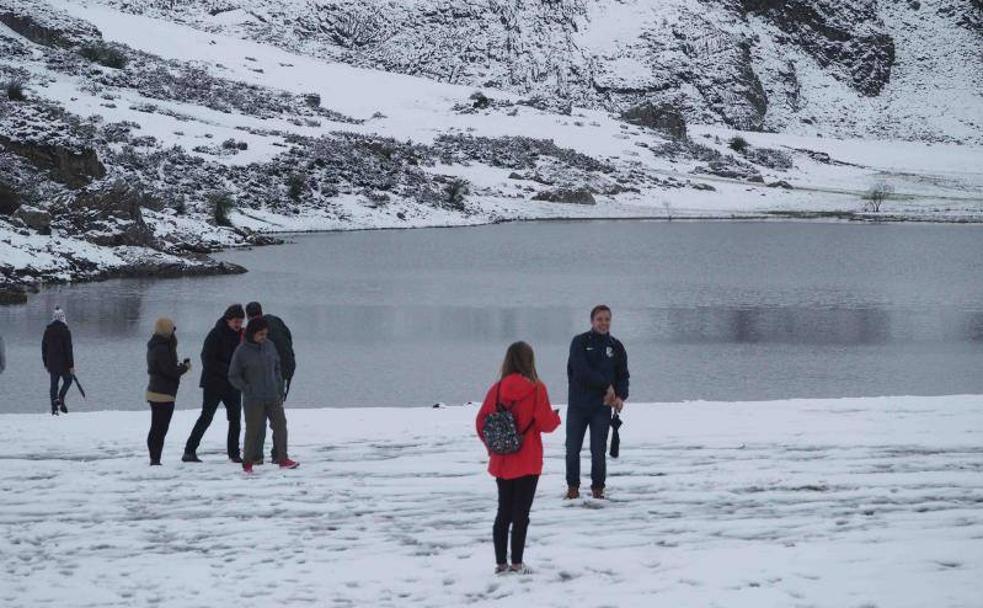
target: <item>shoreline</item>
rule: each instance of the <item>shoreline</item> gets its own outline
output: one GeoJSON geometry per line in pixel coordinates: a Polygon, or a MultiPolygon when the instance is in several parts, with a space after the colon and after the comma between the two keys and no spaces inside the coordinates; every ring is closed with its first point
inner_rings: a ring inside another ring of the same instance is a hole
{"type": "MultiPolygon", "coordinates": [[[[923,217],[901,214],[877,214],[846,211],[776,211],[770,211],[673,217],[640,215],[628,216],[611,215],[590,217],[566,216],[499,218],[471,223],[398,226],[346,227],[300,230],[284,230],[256,231],[260,235],[274,237],[311,235],[332,233],[438,229],[480,228],[504,224],[531,223],[637,222],[728,223],[807,223],[857,225],[869,224],[978,226],[983,225],[983,215],[976,217],[923,217]]],[[[248,273],[248,269],[235,263],[214,259],[210,255],[285,244],[281,241],[227,246],[196,260],[189,258],[185,267],[172,264],[163,266],[144,263],[113,269],[107,269],[87,275],[63,278],[63,271],[57,271],[56,276],[34,275],[37,281],[34,285],[0,282],[0,306],[12,306],[26,304],[30,296],[50,287],[129,278],[158,278],[163,279],[248,273]]]]}

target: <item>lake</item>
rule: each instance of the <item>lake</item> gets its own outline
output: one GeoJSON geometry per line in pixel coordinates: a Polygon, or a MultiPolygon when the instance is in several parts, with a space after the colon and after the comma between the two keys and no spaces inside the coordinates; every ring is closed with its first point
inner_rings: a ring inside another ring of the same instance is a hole
{"type": "Polygon", "coordinates": [[[983,228],[975,226],[764,222],[699,222],[595,221],[518,223],[469,228],[324,233],[291,237],[291,244],[223,253],[217,256],[249,267],[246,275],[159,280],[119,280],[46,289],[23,306],[0,308],[0,330],[7,340],[8,369],[0,378],[0,412],[47,412],[47,378],[40,361],[40,337],[55,305],[64,306],[74,335],[78,375],[89,395],[84,402],[73,389],[68,407],[80,410],[145,408],[145,345],[157,316],[170,316],[178,326],[179,355],[193,358],[196,367],[181,385],[178,408],[200,407],[199,354],[203,338],[229,303],[256,300],[285,320],[294,333],[298,367],[288,407],[458,404],[483,398],[509,342],[522,338],[535,346],[539,370],[555,402],[566,402],[566,355],[572,335],[589,329],[588,310],[599,302],[614,308],[613,334],[626,344],[632,376],[632,401],[728,400],[895,395],[983,393],[983,228]]]}

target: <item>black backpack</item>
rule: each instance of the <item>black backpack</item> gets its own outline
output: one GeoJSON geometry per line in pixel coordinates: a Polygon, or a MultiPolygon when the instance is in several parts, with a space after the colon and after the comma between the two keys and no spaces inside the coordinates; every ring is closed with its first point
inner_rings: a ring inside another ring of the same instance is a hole
{"type": "Polygon", "coordinates": [[[525,433],[532,427],[532,421],[523,432],[519,432],[513,415],[510,408],[505,408],[500,399],[500,388],[501,382],[499,382],[496,392],[496,411],[485,418],[482,431],[484,442],[490,452],[501,455],[507,455],[516,453],[521,449],[525,433]]]}

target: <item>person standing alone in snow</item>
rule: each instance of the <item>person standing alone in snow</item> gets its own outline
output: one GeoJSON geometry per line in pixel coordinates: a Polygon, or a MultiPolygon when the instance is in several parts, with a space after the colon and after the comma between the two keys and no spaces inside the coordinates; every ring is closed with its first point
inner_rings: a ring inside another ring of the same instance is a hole
{"type": "Polygon", "coordinates": [[[523,557],[530,512],[539,478],[543,467],[543,448],[541,434],[553,432],[561,424],[558,411],[551,408],[546,386],[538,380],[533,350],[526,342],[516,342],[508,348],[502,367],[500,380],[490,388],[477,415],[476,426],[478,435],[489,451],[488,471],[496,480],[498,491],[498,509],[493,528],[493,537],[496,560],[496,573],[525,572],[523,557]],[[501,416],[506,410],[514,423],[514,430],[520,439],[518,449],[507,454],[494,451],[496,440],[488,435],[494,431],[487,423],[492,416],[501,416]],[[510,528],[512,554],[511,566],[506,562],[510,528]]]}
{"type": "Polygon", "coordinates": [[[243,470],[247,473],[253,473],[253,460],[257,454],[261,455],[260,439],[268,418],[273,429],[273,440],[279,456],[280,469],[293,469],[300,465],[288,457],[286,420],[283,408],[283,378],[277,351],[269,339],[269,325],[263,317],[256,317],[249,321],[246,329],[245,340],[236,350],[229,365],[228,378],[230,383],[242,392],[246,428],[243,446],[243,470]]]}
{"type": "MultiPolygon", "coordinates": [[[[251,321],[256,318],[262,318],[269,324],[269,339],[275,347],[280,360],[281,370],[283,381],[283,398],[285,402],[296,368],[296,360],[293,348],[292,335],[286,324],[277,316],[264,313],[260,302],[253,301],[246,305],[246,317],[251,321]]],[[[254,462],[261,464],[263,459],[263,446],[265,442],[265,425],[258,446],[259,452],[255,455],[254,462]]],[[[274,464],[278,463],[278,456],[276,444],[276,432],[270,420],[273,434],[273,446],[271,450],[271,459],[274,464]]]]}
{"type": "Polygon", "coordinates": [[[74,369],[74,362],[72,336],[66,322],[66,315],[60,307],[56,307],[53,316],[52,322],[46,327],[42,341],[42,361],[49,374],[50,382],[49,395],[52,415],[58,415],[59,409],[63,414],[68,412],[65,402],[65,397],[72,384],[74,369]]]}
{"type": "Polygon", "coordinates": [[[611,309],[600,304],[591,311],[591,330],[574,338],[571,344],[568,362],[569,391],[566,430],[566,473],[568,488],[566,499],[579,498],[580,474],[580,455],[585,434],[590,429],[592,497],[603,500],[606,480],[606,447],[613,411],[620,412],[628,396],[629,376],[626,351],[622,343],[610,335],[611,309]]]}
{"type": "Polygon", "coordinates": [[[156,321],[153,335],[147,344],[147,362],[149,379],[146,396],[152,414],[151,425],[147,440],[151,466],[161,465],[161,455],[165,439],[173,413],[181,377],[191,369],[190,359],[185,359],[182,363],[178,364],[176,328],[171,319],[161,318],[156,321]]]}
{"type": "Polygon", "coordinates": [[[212,420],[220,402],[224,404],[228,422],[227,447],[227,455],[232,462],[241,463],[239,442],[241,431],[241,393],[229,383],[228,376],[229,364],[236,349],[242,341],[243,335],[242,329],[245,312],[240,304],[234,304],[227,308],[222,318],[218,320],[205,339],[201,352],[202,370],[200,386],[203,390],[202,410],[187,441],[182,462],[201,462],[196,453],[199,445],[212,420]]]}

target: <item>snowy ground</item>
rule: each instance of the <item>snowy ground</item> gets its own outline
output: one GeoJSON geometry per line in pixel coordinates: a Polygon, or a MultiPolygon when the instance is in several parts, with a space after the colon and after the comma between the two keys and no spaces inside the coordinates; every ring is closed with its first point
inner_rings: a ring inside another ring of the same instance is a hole
{"type": "Polygon", "coordinates": [[[98,412],[53,418],[36,415],[5,415],[0,430],[0,606],[173,606],[260,605],[375,606],[493,606],[506,599],[532,606],[750,606],[909,607],[979,606],[983,567],[983,396],[957,396],[628,406],[621,459],[610,464],[610,502],[563,501],[562,430],[546,439],[546,470],[533,511],[527,558],[534,575],[494,577],[490,533],[495,497],[494,484],[484,471],[485,456],[471,429],[475,408],[290,410],[291,454],[303,463],[299,470],[284,473],[266,466],[247,479],[219,453],[225,424],[220,415],[204,441],[204,465],[181,465],[178,456],[196,412],[177,412],[165,450],[165,467],[148,468],[142,442],[150,418],[146,413],[98,412]]]}

